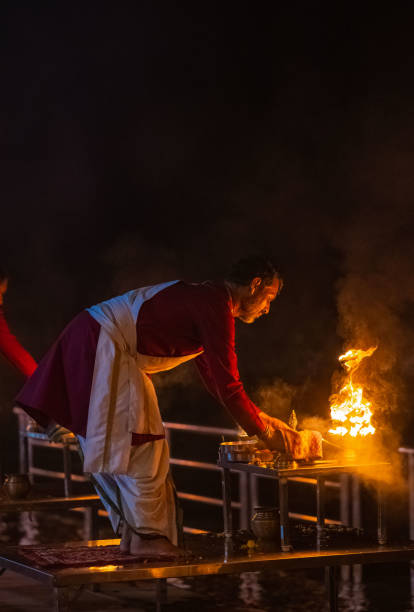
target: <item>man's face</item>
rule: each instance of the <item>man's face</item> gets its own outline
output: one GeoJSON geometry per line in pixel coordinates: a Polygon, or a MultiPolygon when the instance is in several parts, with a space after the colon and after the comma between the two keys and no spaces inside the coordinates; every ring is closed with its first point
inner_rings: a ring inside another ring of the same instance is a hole
{"type": "Polygon", "coordinates": [[[5,279],[4,280],[0,282],[0,307],[3,303],[3,297],[7,290],[8,285],[8,281],[9,280],[5,279]]]}
{"type": "Polygon", "coordinates": [[[261,278],[254,278],[240,300],[239,310],[237,317],[245,323],[252,323],[261,316],[269,313],[271,302],[275,299],[279,292],[282,283],[281,279],[274,277],[271,285],[265,285],[261,278]]]}

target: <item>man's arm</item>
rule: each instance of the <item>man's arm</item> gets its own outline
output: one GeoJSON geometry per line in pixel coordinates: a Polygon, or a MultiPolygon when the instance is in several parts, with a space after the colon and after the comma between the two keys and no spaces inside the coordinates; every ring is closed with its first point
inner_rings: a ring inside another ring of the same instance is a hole
{"type": "Polygon", "coordinates": [[[9,329],[2,310],[0,308],[0,352],[19,370],[27,377],[30,377],[36,368],[37,364],[30,354],[26,351],[9,329]]]}
{"type": "Polygon", "coordinates": [[[287,453],[292,459],[301,459],[305,460],[322,457],[322,436],[318,431],[308,430],[297,431],[278,419],[270,416],[263,412],[259,412],[259,416],[267,427],[267,430],[264,439],[268,448],[287,453]]]}
{"type": "Polygon", "coordinates": [[[259,410],[246,394],[239,375],[235,350],[235,343],[234,320],[226,304],[221,310],[208,309],[200,322],[200,331],[204,352],[195,361],[198,370],[208,390],[220,403],[226,407],[233,417],[249,435],[263,435],[266,428],[259,415],[259,410]]]}
{"type": "Polygon", "coordinates": [[[293,459],[305,459],[321,456],[321,436],[319,432],[307,431],[298,432],[291,428],[284,422],[263,412],[250,400],[245,391],[239,375],[235,347],[235,333],[234,320],[228,307],[224,308],[217,305],[202,313],[202,319],[200,323],[204,352],[196,358],[195,362],[201,376],[207,388],[214,397],[229,410],[233,417],[249,435],[256,435],[263,440],[268,448],[282,452],[287,452],[293,459]]]}

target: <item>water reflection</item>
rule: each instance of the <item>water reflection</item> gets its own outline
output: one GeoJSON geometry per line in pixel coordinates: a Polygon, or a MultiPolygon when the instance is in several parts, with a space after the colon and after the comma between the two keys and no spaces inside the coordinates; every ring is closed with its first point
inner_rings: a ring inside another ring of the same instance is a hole
{"type": "Polygon", "coordinates": [[[83,530],[82,517],[73,513],[64,513],[61,515],[54,515],[49,513],[31,512],[24,512],[19,515],[18,526],[19,535],[17,543],[21,545],[33,545],[43,543],[83,540],[83,530]]]}
{"type": "Polygon", "coordinates": [[[414,561],[410,561],[410,567],[409,571],[410,575],[410,586],[411,604],[411,609],[413,609],[414,611],[414,561]]]}
{"type": "Polygon", "coordinates": [[[365,586],[360,582],[354,582],[351,580],[345,582],[341,581],[339,588],[339,593],[338,593],[341,604],[341,612],[366,612],[369,608],[369,603],[367,600],[365,586]]]}
{"type": "Polygon", "coordinates": [[[19,528],[21,533],[19,544],[22,545],[33,545],[38,543],[40,538],[39,522],[38,517],[38,513],[34,512],[24,512],[20,514],[19,528]]]}
{"type": "Polygon", "coordinates": [[[245,572],[240,574],[239,591],[239,599],[247,606],[257,606],[261,604],[263,589],[259,579],[260,572],[245,572]]]}

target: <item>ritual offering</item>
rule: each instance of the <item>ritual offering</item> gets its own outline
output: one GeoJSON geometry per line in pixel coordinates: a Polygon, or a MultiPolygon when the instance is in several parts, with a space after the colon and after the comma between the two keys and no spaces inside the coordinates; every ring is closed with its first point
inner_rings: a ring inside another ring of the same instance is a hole
{"type": "Polygon", "coordinates": [[[254,453],[253,459],[252,459],[251,463],[262,467],[268,467],[273,466],[276,461],[280,455],[280,453],[276,451],[271,451],[268,449],[257,449],[254,453]]]}

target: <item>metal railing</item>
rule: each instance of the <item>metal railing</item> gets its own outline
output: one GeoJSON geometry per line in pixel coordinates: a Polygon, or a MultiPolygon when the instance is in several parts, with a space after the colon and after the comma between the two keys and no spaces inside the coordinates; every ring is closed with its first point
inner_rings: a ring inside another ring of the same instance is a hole
{"type": "MultiPolygon", "coordinates": [[[[48,477],[64,480],[65,495],[70,495],[72,490],[72,481],[83,482],[87,479],[82,475],[72,473],[71,453],[77,449],[76,445],[69,443],[61,444],[49,442],[45,434],[35,434],[26,431],[26,426],[29,419],[24,411],[19,408],[13,408],[19,420],[19,446],[20,468],[22,472],[27,472],[32,480],[34,476],[48,477]],[[46,447],[61,450],[63,455],[63,472],[35,465],[34,456],[34,447],[46,447]]],[[[215,463],[185,459],[174,456],[174,445],[173,436],[175,432],[194,434],[206,437],[215,437],[219,440],[224,436],[231,438],[237,438],[239,431],[235,429],[230,429],[171,422],[164,422],[166,437],[171,450],[170,462],[172,466],[214,472],[221,478],[221,468],[215,463]]],[[[354,476],[342,475],[338,481],[326,481],[326,486],[335,489],[339,489],[340,497],[339,519],[326,519],[326,524],[340,524],[361,526],[361,521],[359,487],[359,479],[354,476]]],[[[245,530],[249,526],[251,512],[254,506],[260,506],[259,479],[272,478],[264,475],[250,474],[243,472],[232,472],[237,476],[239,494],[238,499],[232,501],[232,508],[239,513],[239,527],[245,530]]],[[[186,501],[210,506],[223,507],[223,498],[202,495],[189,491],[177,491],[178,498],[186,501]]],[[[313,515],[289,512],[289,517],[306,522],[316,522],[317,518],[313,515]]],[[[307,486],[316,486],[316,478],[293,477],[288,480],[307,486]]],[[[184,527],[186,532],[199,532],[204,530],[191,527],[184,527]]],[[[103,510],[99,514],[106,514],[103,510]]]]}
{"type": "MultiPolygon", "coordinates": [[[[239,431],[235,429],[230,429],[171,422],[163,422],[168,443],[170,448],[170,465],[209,471],[213,471],[217,472],[219,477],[221,476],[221,468],[215,463],[197,461],[178,458],[173,455],[173,447],[172,433],[176,431],[205,436],[216,436],[219,440],[223,436],[235,438],[239,435],[239,431]]],[[[239,493],[239,501],[233,500],[231,504],[232,509],[238,510],[240,515],[239,524],[241,528],[247,528],[249,523],[248,508],[248,497],[246,474],[241,473],[237,473],[239,493]]],[[[184,500],[202,504],[211,505],[219,507],[223,507],[223,502],[222,498],[209,497],[189,492],[177,491],[178,498],[184,500]]],[[[191,527],[185,527],[185,531],[192,531],[191,527]]]]}
{"type": "Polygon", "coordinates": [[[400,447],[398,452],[407,457],[408,469],[408,503],[409,525],[409,539],[414,542],[414,448],[408,447],[400,447]]]}
{"type": "Polygon", "coordinates": [[[14,407],[13,411],[16,415],[18,420],[19,450],[19,470],[23,473],[27,473],[32,484],[35,476],[49,477],[63,480],[64,490],[64,495],[69,497],[72,493],[72,482],[85,482],[88,480],[83,474],[74,474],[72,468],[72,452],[77,452],[77,444],[75,444],[69,439],[64,443],[58,443],[50,442],[45,433],[31,432],[26,429],[30,419],[26,413],[18,407],[14,407]],[[41,447],[58,450],[62,453],[63,472],[42,467],[36,467],[34,459],[34,448],[41,447]]]}

